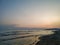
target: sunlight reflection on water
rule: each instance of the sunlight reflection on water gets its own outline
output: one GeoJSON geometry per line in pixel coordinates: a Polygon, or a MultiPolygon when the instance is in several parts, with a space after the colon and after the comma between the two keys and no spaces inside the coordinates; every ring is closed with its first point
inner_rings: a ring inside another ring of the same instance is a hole
{"type": "Polygon", "coordinates": [[[25,31],[24,29],[23,31],[21,30],[17,31],[10,31],[4,32],[0,34],[0,40],[1,38],[0,43],[0,45],[26,45],[33,44],[33,42],[37,41],[39,36],[51,34],[53,34],[52,30],[29,30],[31,31],[27,30],[25,31]],[[5,41],[3,40],[4,38],[5,40],[5,41]],[[33,36],[36,35],[38,36],[33,36]],[[22,38],[22,36],[23,36],[23,37],[22,38]],[[21,38],[20,39],[20,37],[21,37],[21,38]],[[7,39],[8,40],[6,40],[6,39],[7,39]]]}

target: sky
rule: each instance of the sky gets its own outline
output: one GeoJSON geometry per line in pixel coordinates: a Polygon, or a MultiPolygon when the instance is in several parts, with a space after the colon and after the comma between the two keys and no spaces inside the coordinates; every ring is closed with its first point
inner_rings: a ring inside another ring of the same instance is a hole
{"type": "Polygon", "coordinates": [[[0,0],[0,7],[1,5],[0,9],[1,8],[0,12],[1,10],[0,20],[1,20],[0,24],[5,25],[15,25],[17,27],[34,27],[39,28],[43,27],[48,28],[56,28],[54,27],[60,28],[60,0],[0,0]]]}

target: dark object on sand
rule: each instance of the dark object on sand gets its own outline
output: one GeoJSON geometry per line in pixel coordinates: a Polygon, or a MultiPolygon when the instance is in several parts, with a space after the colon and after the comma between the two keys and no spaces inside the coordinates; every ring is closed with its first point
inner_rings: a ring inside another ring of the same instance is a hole
{"type": "Polygon", "coordinates": [[[40,37],[39,38],[40,41],[37,42],[36,45],[60,45],[60,31],[54,31],[56,32],[52,35],[48,35],[40,37]]]}

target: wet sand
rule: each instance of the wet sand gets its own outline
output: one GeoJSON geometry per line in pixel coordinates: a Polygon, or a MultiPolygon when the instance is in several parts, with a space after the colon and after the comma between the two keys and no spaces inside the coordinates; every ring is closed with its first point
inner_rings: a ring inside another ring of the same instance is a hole
{"type": "Polygon", "coordinates": [[[54,34],[42,36],[43,37],[39,37],[39,41],[34,45],[60,45],[60,30],[56,31],[54,31],[54,34]]]}

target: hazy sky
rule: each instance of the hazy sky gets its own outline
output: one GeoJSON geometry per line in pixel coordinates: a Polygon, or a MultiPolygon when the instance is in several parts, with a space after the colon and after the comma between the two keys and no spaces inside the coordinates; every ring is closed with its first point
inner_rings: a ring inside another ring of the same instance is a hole
{"type": "Polygon", "coordinates": [[[60,0],[2,0],[0,1],[1,3],[1,11],[2,15],[0,15],[2,17],[1,20],[2,18],[1,22],[3,22],[0,24],[11,25],[16,25],[18,27],[60,27],[60,0]]]}

